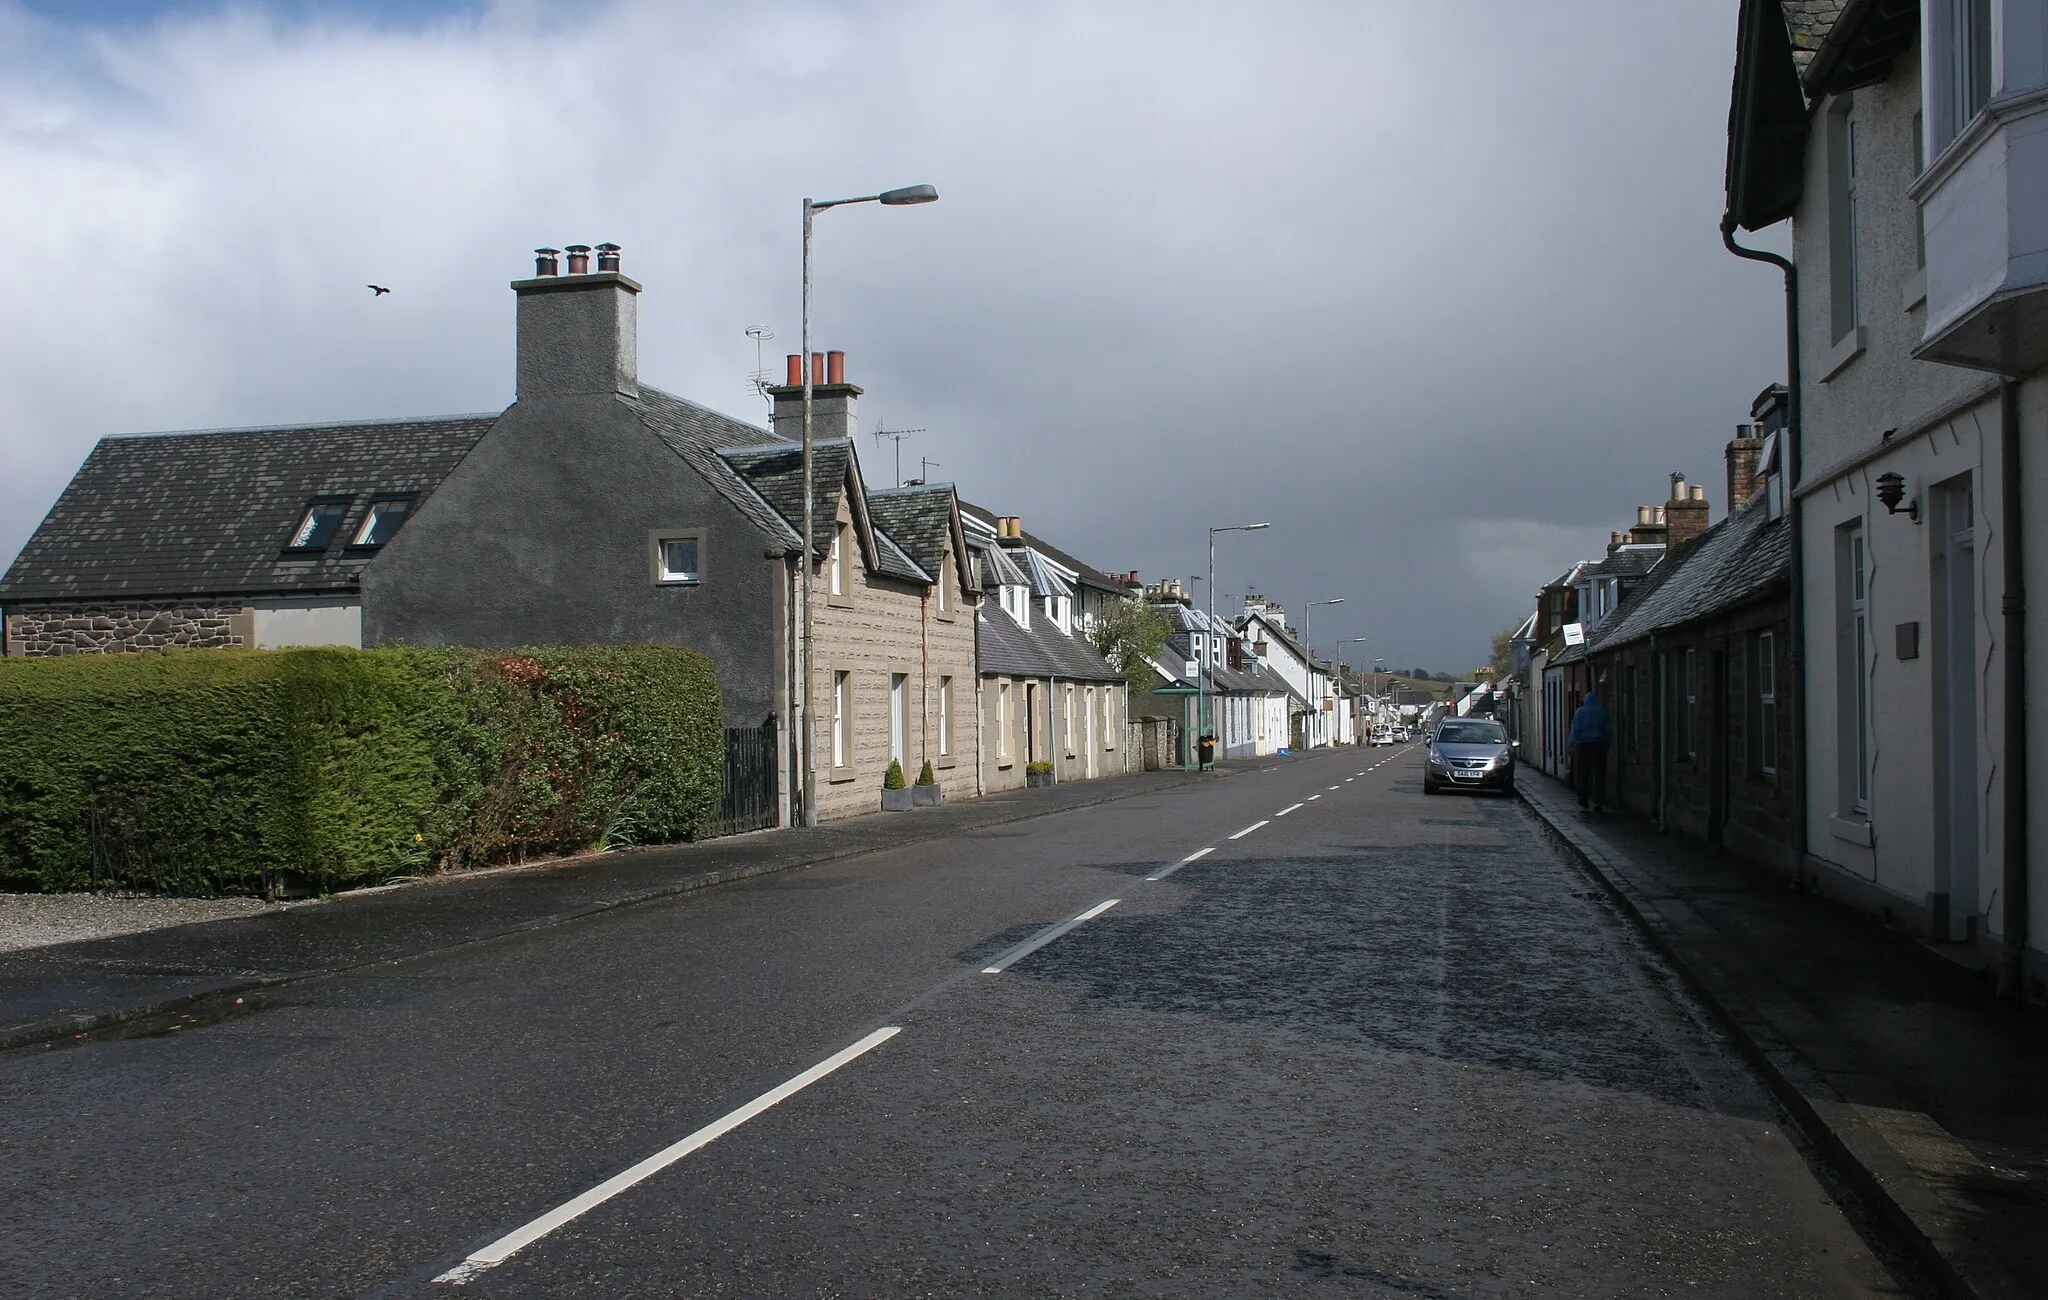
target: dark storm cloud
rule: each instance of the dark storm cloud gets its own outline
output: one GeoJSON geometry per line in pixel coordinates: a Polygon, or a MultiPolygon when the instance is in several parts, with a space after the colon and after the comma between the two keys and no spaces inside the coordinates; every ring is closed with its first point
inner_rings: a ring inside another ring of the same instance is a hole
{"type": "MultiPolygon", "coordinates": [[[[0,354],[11,417],[1,435],[0,555],[12,555],[96,436],[113,431],[489,409],[510,400],[510,280],[534,244],[617,240],[642,282],[642,372],[651,382],[749,416],[747,324],[766,322],[795,350],[797,201],[929,180],[944,196],[934,208],[835,210],[819,220],[818,343],[848,350],[869,423],[925,427],[904,453],[1101,567],[1183,577],[1202,568],[1205,525],[1271,518],[1272,531],[1228,540],[1220,553],[1218,593],[1347,600],[1316,615],[1317,643],[1361,635],[1393,662],[1469,668],[1543,578],[1596,548],[1676,468],[1719,489],[1719,450],[1753,394],[1781,371],[1775,279],[1724,254],[1716,233],[1733,2],[1536,4],[673,4],[648,2],[593,10],[527,2],[390,29],[340,7],[279,21],[250,9],[97,32],[57,27],[0,4],[1,166],[0,227],[18,256],[0,354]]],[[[867,449],[870,478],[888,476],[888,456],[867,449]]]]}

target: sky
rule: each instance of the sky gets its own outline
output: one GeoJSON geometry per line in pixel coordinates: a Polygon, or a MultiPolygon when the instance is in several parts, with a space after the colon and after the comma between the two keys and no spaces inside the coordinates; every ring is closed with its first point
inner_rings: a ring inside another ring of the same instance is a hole
{"type": "MultiPolygon", "coordinates": [[[[1717,235],[1736,0],[1464,0],[1460,3],[1156,0],[852,0],[745,4],[688,0],[0,0],[0,238],[17,250],[0,295],[0,562],[9,562],[101,435],[486,411],[512,401],[513,280],[531,273],[533,247],[615,241],[638,281],[642,380],[746,419],[764,420],[748,326],[770,326],[767,365],[798,346],[800,201],[933,183],[937,205],[838,208],[817,220],[815,344],[846,351],[865,427],[913,428],[903,460],[1101,569],[1186,578],[1204,572],[1208,526],[1271,520],[1271,529],[1218,538],[1217,609],[1253,590],[1311,619],[1318,650],[1457,673],[1486,661],[1491,634],[1527,615],[1541,582],[1590,556],[1683,472],[1725,510],[1722,448],[1783,364],[1781,280],[1724,252],[1717,235]]],[[[863,438],[869,483],[891,481],[892,446],[863,438]]]]}

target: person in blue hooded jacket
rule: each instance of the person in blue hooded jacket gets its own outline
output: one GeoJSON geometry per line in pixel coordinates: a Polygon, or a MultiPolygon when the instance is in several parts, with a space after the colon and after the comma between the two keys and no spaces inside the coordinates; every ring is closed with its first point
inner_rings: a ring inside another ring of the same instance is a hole
{"type": "Polygon", "coordinates": [[[1596,814],[1604,810],[1607,753],[1612,739],[1612,725],[1610,716],[1595,692],[1589,692],[1573,715],[1567,739],[1573,782],[1580,809],[1585,812],[1589,804],[1596,814]]]}

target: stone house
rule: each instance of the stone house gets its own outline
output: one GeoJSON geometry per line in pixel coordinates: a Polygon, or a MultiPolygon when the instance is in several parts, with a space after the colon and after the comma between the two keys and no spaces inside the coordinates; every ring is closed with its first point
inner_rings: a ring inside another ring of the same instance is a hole
{"type": "Polygon", "coordinates": [[[1783,688],[1788,676],[1790,611],[1789,562],[1791,536],[1774,458],[1759,466],[1760,440],[1746,425],[1727,450],[1731,499],[1737,503],[1726,518],[1696,537],[1680,538],[1631,596],[1589,633],[1583,651],[1584,681],[1599,691],[1613,718],[1615,737],[1608,759],[1608,802],[1645,813],[1669,831],[1719,845],[1752,861],[1791,870],[1790,827],[1801,752],[1795,719],[1783,688]]]}
{"type": "MultiPolygon", "coordinates": [[[[565,275],[555,250],[541,250],[533,277],[516,282],[515,402],[499,415],[103,440],[0,583],[9,653],[60,653],[170,646],[672,644],[702,649],[717,667],[728,728],[764,734],[778,822],[797,818],[792,698],[797,677],[797,591],[806,574],[798,448],[786,437],[799,422],[801,359],[791,358],[792,384],[775,389],[772,432],[642,384],[636,347],[638,284],[620,272],[618,248],[604,245],[592,271],[589,248],[572,245],[565,275]]],[[[899,543],[868,503],[853,444],[858,396],[837,353],[814,359],[814,461],[816,535],[808,551],[818,638],[813,660],[819,755],[838,755],[819,785],[822,816],[875,809],[888,756],[950,758],[960,732],[934,732],[953,686],[973,681],[973,585],[948,488],[889,503],[881,513],[916,540],[899,543]]],[[[972,791],[972,750],[942,778],[954,793],[972,791]]]]}
{"type": "Polygon", "coordinates": [[[2026,963],[2034,997],[2048,971],[2042,936],[2048,921],[2048,821],[2026,813],[2048,767],[2048,735],[2029,736],[2023,713],[2035,666],[2023,646],[2047,633],[2043,604],[2026,605],[2024,571],[2048,552],[2042,528],[2024,517],[2048,480],[2039,449],[2048,419],[2048,35],[2038,0],[1887,0],[1886,4],[1747,0],[1742,9],[1730,126],[1724,230],[1734,251],[1736,233],[1791,221],[1797,309],[1789,354],[1794,412],[1786,445],[1799,617],[1790,685],[1808,757],[1792,837],[1800,873],[1818,888],[1872,909],[1979,963],[2001,962],[2012,991],[2026,963]]]}
{"type": "Polygon", "coordinates": [[[1026,786],[1029,763],[1048,762],[1054,782],[1096,778],[1125,772],[1138,762],[1126,740],[1129,707],[1127,681],[1091,644],[1077,612],[1078,567],[1052,559],[1049,550],[1024,533],[1019,520],[968,507],[962,511],[968,545],[974,552],[979,587],[985,594],[976,616],[982,789],[990,792],[1026,786]]]}

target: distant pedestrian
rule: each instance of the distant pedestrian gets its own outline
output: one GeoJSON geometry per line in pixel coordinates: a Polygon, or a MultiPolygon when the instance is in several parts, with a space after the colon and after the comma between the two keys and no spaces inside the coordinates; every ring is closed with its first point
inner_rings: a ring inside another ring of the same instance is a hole
{"type": "Polygon", "coordinates": [[[1599,701],[1597,693],[1589,692],[1573,716],[1567,740],[1574,786],[1581,811],[1587,810],[1589,803],[1596,814],[1604,811],[1607,754],[1612,738],[1612,725],[1609,713],[1599,701]]]}

